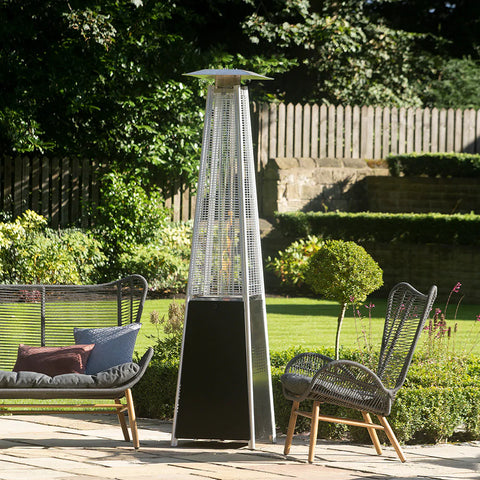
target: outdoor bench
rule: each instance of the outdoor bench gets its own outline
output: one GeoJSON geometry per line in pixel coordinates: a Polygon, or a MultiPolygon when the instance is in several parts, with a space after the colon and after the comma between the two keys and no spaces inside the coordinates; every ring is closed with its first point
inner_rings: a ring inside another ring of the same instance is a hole
{"type": "Polygon", "coordinates": [[[0,399],[81,399],[100,400],[111,399],[113,403],[84,404],[80,402],[73,404],[34,403],[30,404],[0,403],[0,414],[11,413],[113,413],[117,414],[125,440],[130,441],[125,415],[127,413],[134,447],[139,448],[137,425],[131,390],[143,375],[153,355],[153,349],[149,348],[137,364],[131,360],[147,291],[147,284],[144,278],[138,275],[133,275],[120,280],[100,285],[0,285],[0,399]],[[41,370],[63,368],[71,362],[75,364],[86,359],[86,371],[77,373],[47,374],[41,370]],[[32,361],[37,363],[30,368],[18,368],[26,366],[30,367],[32,361]],[[120,400],[125,397],[125,404],[120,400]]]}

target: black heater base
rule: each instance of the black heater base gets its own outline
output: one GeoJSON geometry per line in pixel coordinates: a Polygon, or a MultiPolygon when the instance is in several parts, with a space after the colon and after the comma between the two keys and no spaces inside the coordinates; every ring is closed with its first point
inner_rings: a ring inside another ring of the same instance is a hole
{"type": "Polygon", "coordinates": [[[186,321],[176,424],[174,438],[193,439],[250,440],[250,428],[247,377],[244,302],[236,299],[222,300],[189,300],[186,321]]]}

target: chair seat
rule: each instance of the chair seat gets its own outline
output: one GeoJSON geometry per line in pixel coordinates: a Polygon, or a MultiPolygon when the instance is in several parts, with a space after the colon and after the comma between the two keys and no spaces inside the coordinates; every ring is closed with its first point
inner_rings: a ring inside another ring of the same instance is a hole
{"type": "MultiPolygon", "coordinates": [[[[393,398],[386,396],[379,396],[376,389],[368,390],[358,388],[341,386],[326,379],[317,378],[311,390],[308,394],[306,398],[324,403],[329,403],[351,408],[368,411],[372,413],[376,413],[387,416],[390,412],[393,398]]],[[[282,384],[286,390],[295,396],[303,396],[311,384],[312,378],[294,373],[287,373],[282,375],[281,380],[282,384]]]]}

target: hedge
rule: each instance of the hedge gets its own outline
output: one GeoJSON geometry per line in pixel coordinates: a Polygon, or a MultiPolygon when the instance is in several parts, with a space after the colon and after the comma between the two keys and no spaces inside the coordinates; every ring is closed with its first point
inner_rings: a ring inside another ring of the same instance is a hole
{"type": "Polygon", "coordinates": [[[435,213],[421,214],[400,214],[360,212],[356,213],[342,212],[293,212],[291,213],[276,213],[276,217],[279,231],[286,237],[294,240],[313,235],[325,238],[340,239],[360,243],[368,241],[383,242],[397,242],[418,244],[433,243],[438,244],[480,246],[480,215],[470,214],[458,214],[448,215],[435,213]]]}
{"type": "MultiPolygon", "coordinates": [[[[422,374],[422,368],[417,367],[414,360],[405,384],[397,395],[389,420],[400,442],[405,443],[433,443],[454,439],[471,440],[480,438],[480,390],[478,384],[480,373],[480,358],[470,357],[466,363],[464,373],[439,384],[431,385],[431,376],[422,374]]],[[[173,415],[178,371],[178,362],[171,361],[163,363],[154,361],[148,368],[142,380],[133,389],[137,413],[141,417],[171,419],[173,415]]],[[[300,348],[293,348],[282,352],[272,352],[271,357],[274,406],[277,426],[282,432],[286,432],[292,404],[283,396],[280,379],[286,364],[293,356],[304,351],[300,348]]],[[[319,422],[319,438],[343,438],[347,434],[355,441],[371,443],[366,429],[330,423],[319,422]]],[[[339,416],[348,416],[361,419],[361,413],[325,403],[322,407],[322,413],[339,416]]],[[[341,358],[361,361],[361,352],[346,349],[341,352],[341,358]]],[[[296,432],[308,431],[310,427],[308,418],[298,417],[296,432]]],[[[317,350],[331,357],[334,353],[332,348],[317,350]]],[[[309,407],[306,401],[304,406],[309,407]]]]}
{"type": "Polygon", "coordinates": [[[404,175],[411,176],[427,175],[431,177],[480,177],[480,154],[451,153],[416,153],[397,155],[391,155],[387,157],[387,161],[390,173],[394,176],[404,175]]]}

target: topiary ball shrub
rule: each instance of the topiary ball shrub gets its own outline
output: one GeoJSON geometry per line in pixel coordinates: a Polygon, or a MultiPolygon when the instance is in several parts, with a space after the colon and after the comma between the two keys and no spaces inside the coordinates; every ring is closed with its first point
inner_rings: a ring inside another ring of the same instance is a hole
{"type": "Polygon", "coordinates": [[[314,292],[322,295],[325,299],[335,301],[341,305],[341,310],[338,319],[335,354],[336,359],[338,359],[339,341],[340,330],[348,302],[358,303],[364,301],[368,295],[383,285],[383,274],[382,270],[372,257],[368,254],[364,248],[354,242],[338,240],[328,240],[323,247],[310,258],[305,277],[314,292]]]}

